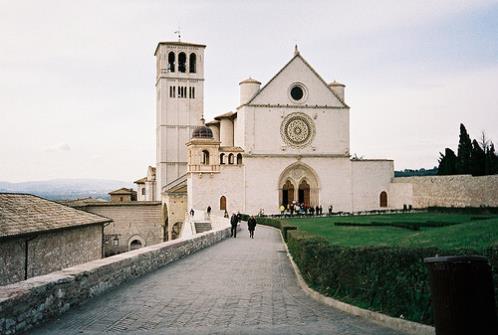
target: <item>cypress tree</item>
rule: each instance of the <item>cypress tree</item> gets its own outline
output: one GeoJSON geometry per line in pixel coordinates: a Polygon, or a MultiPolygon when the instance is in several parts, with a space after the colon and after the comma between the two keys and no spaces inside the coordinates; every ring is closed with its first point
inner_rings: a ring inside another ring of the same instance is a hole
{"type": "Polygon", "coordinates": [[[485,151],[481,148],[478,142],[474,139],[472,143],[471,160],[471,174],[474,176],[481,176],[485,175],[486,171],[485,172],[486,156],[485,151]]]}
{"type": "Polygon", "coordinates": [[[495,152],[494,144],[491,142],[486,153],[486,157],[487,165],[488,169],[487,174],[498,174],[498,157],[495,152]]]}
{"type": "Polygon", "coordinates": [[[457,158],[453,150],[446,148],[444,154],[440,152],[440,157],[438,161],[439,162],[438,171],[438,175],[453,175],[457,173],[457,168],[456,170],[457,162],[457,158]]]}
{"type": "Polygon", "coordinates": [[[467,174],[471,173],[471,154],[473,149],[472,142],[470,138],[464,125],[460,123],[460,131],[458,148],[457,155],[457,172],[455,173],[462,174],[467,174]]]}

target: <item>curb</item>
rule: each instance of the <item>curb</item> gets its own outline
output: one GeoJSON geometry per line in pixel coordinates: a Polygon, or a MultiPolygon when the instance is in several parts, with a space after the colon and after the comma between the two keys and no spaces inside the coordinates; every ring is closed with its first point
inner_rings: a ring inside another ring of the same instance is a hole
{"type": "Polygon", "coordinates": [[[270,226],[259,225],[266,228],[278,230],[287,254],[297,278],[299,285],[308,296],[326,305],[337,309],[352,315],[358,316],[389,328],[401,331],[414,335],[435,335],[435,328],[431,326],[426,325],[415,322],[389,316],[381,313],[368,310],[339,301],[330,297],[325,296],[309,287],[303,278],[299,269],[295,263],[280,230],[270,226]]]}

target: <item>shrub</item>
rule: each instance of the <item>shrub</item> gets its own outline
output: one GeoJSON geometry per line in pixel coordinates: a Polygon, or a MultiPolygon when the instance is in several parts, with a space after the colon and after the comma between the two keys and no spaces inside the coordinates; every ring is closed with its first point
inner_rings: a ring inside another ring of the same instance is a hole
{"type": "MultiPolygon", "coordinates": [[[[396,317],[403,315],[406,319],[427,324],[433,324],[429,287],[428,270],[423,262],[423,258],[438,255],[450,255],[477,254],[475,250],[456,250],[443,252],[435,248],[415,248],[369,247],[355,248],[336,246],[330,244],[324,239],[311,234],[298,231],[289,231],[288,236],[288,247],[305,280],[311,287],[324,294],[357,306],[381,312],[396,317]]],[[[479,252],[488,258],[492,266],[495,286],[495,295],[498,291],[498,246],[479,252]]]]}

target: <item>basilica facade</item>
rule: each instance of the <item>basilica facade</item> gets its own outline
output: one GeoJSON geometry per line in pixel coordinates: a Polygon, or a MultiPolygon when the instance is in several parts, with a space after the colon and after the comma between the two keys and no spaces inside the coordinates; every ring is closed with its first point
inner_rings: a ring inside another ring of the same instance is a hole
{"type": "Polygon", "coordinates": [[[386,159],[364,160],[350,158],[350,109],[345,100],[345,85],[334,81],[328,84],[302,56],[296,47],[289,61],[264,85],[252,78],[240,81],[240,103],[231,111],[223,112],[208,122],[203,120],[204,70],[204,45],[180,42],[160,42],[155,53],[157,61],[156,89],[157,93],[156,127],[157,135],[157,160],[153,200],[161,199],[167,208],[168,220],[183,222],[185,214],[191,209],[203,211],[209,207],[217,214],[237,212],[255,214],[262,211],[266,214],[277,214],[281,206],[295,202],[310,206],[333,207],[334,212],[352,212],[385,209],[397,209],[411,203],[411,184],[393,183],[393,161],[386,159]]]}

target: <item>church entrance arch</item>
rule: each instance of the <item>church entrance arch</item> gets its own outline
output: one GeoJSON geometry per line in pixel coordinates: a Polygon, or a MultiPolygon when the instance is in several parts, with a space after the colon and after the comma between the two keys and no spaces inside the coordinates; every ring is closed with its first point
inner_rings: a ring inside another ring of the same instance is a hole
{"type": "Polygon", "coordinates": [[[278,186],[279,194],[279,205],[287,206],[289,204],[293,202],[297,202],[308,207],[314,207],[319,205],[319,181],[317,176],[313,169],[304,163],[298,162],[289,166],[281,173],[278,186]]]}

